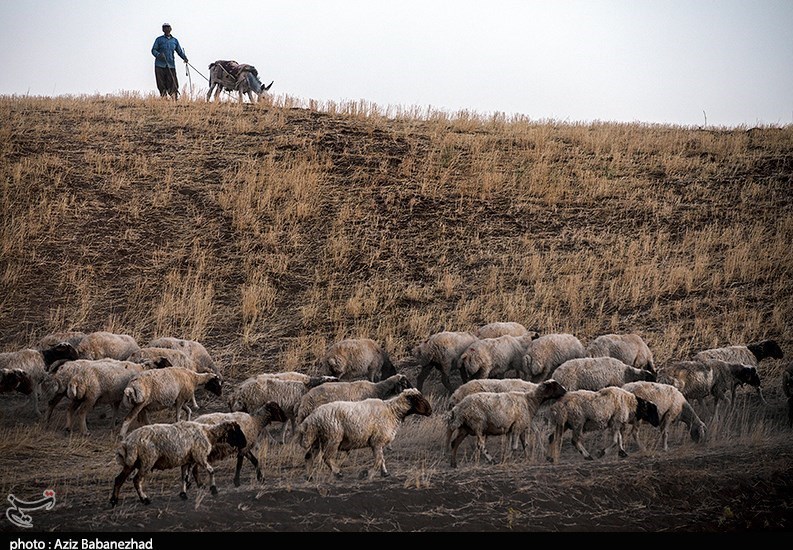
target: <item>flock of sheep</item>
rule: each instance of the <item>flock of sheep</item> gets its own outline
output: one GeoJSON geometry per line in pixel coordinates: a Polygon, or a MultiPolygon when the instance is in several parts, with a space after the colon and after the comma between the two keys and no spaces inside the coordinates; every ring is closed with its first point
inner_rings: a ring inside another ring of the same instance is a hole
{"type": "MultiPolygon", "coordinates": [[[[202,343],[170,337],[158,338],[141,348],[132,336],[107,332],[50,334],[30,348],[0,354],[0,392],[16,391],[30,396],[36,414],[49,422],[58,402],[67,397],[66,430],[88,435],[87,416],[98,403],[112,406],[114,428],[124,408],[115,460],[123,468],[114,481],[111,504],[117,504],[121,487],[131,474],[140,501],[150,503],[142,482],[153,469],[181,468],[181,498],[186,498],[190,480],[200,483],[203,470],[209,475],[211,493],[217,493],[212,464],[236,456],[235,487],[240,485],[240,472],[245,458],[252,463],[261,481],[257,450],[266,438],[275,439],[267,427],[273,422],[283,423],[277,442],[286,443],[288,431],[305,450],[306,474],[310,480],[320,459],[340,478],[339,453],[369,447],[374,455],[373,469],[361,472],[362,478],[376,472],[388,476],[384,455],[407,415],[431,416],[432,407],[421,391],[428,376],[436,371],[449,394],[449,410],[444,412],[445,446],[452,467],[456,467],[458,448],[468,435],[476,437],[476,448],[490,464],[496,461],[486,450],[487,436],[508,436],[513,450],[529,446],[529,435],[539,422],[549,429],[547,460],[558,461],[564,433],[571,430],[573,446],[587,459],[593,458],[582,442],[584,432],[606,431],[610,443],[598,453],[601,457],[615,447],[625,457],[624,437],[636,436],[641,420],[660,428],[662,447],[667,451],[669,426],[677,420],[686,424],[694,442],[704,440],[706,427],[690,402],[713,398],[716,413],[721,403],[732,403],[737,388],[745,383],[755,388],[763,402],[758,367],[763,358],[783,358],[781,347],[771,340],[702,351],[690,360],[677,361],[657,371],[649,347],[638,334],[610,334],[597,337],[585,347],[574,334],[539,334],[513,322],[498,322],[467,332],[439,331],[412,348],[410,361],[420,367],[414,387],[406,375],[399,372],[379,343],[367,338],[346,339],[332,344],[317,363],[318,375],[287,372],[256,374],[226,392],[229,411],[192,416],[197,388],[222,396],[224,384],[222,372],[202,343]],[[164,409],[174,410],[176,423],[150,424],[147,413],[164,409]],[[458,372],[463,383],[454,388],[450,374],[458,372]],[[47,399],[47,413],[40,412],[40,399],[47,399]]],[[[793,427],[793,362],[783,373],[783,390],[788,400],[788,422],[793,427]]]]}

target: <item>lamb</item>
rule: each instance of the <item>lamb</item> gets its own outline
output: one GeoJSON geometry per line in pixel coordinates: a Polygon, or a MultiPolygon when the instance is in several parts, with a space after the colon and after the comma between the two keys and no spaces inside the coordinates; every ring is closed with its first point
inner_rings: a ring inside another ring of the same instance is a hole
{"type": "Polygon", "coordinates": [[[228,398],[228,405],[231,412],[241,411],[250,413],[271,401],[277,402],[286,417],[281,432],[281,442],[285,442],[287,429],[291,425],[292,433],[296,433],[298,410],[302,399],[314,385],[310,386],[316,378],[309,378],[309,383],[282,378],[268,374],[261,374],[247,379],[240,384],[228,398]]]}
{"type": "Polygon", "coordinates": [[[446,440],[451,442],[451,451],[450,464],[453,469],[457,467],[456,455],[460,444],[469,434],[477,437],[477,448],[491,465],[496,462],[486,450],[486,439],[488,435],[512,435],[512,449],[517,450],[518,440],[522,443],[524,451],[527,447],[527,439],[533,418],[539,408],[544,402],[561,398],[567,390],[555,380],[546,380],[530,391],[481,392],[468,395],[452,408],[447,417],[447,431],[446,440]]]}
{"type": "Polygon", "coordinates": [[[303,422],[308,415],[321,405],[335,401],[358,401],[370,398],[386,399],[399,394],[404,390],[412,387],[407,377],[402,374],[396,374],[379,382],[371,382],[367,380],[361,380],[349,382],[337,382],[321,385],[310,390],[302,397],[298,408],[297,423],[303,422]]]}
{"type": "Polygon", "coordinates": [[[76,358],[74,348],[60,344],[50,348],[41,350],[29,348],[11,352],[0,353],[0,369],[19,370],[26,372],[26,376],[22,377],[20,374],[10,375],[21,382],[14,387],[17,391],[30,396],[34,412],[38,418],[42,416],[39,406],[39,401],[45,391],[49,376],[46,370],[55,364],[71,358],[76,358]]]}
{"type": "MultiPolygon", "coordinates": [[[[661,440],[664,451],[668,451],[668,432],[671,424],[677,420],[681,421],[687,425],[691,437],[694,442],[701,442],[705,440],[706,427],[693,408],[680,391],[672,385],[655,382],[639,381],[626,384],[621,388],[657,405],[660,420],[661,440]]],[[[637,427],[633,426],[633,433],[635,441],[640,445],[637,427]]]]}
{"type": "Polygon", "coordinates": [[[416,382],[416,387],[420,392],[428,375],[435,369],[439,371],[443,385],[451,395],[454,390],[449,377],[452,370],[456,371],[459,367],[459,357],[477,338],[472,332],[463,332],[441,331],[430,336],[411,349],[411,356],[418,362],[420,369],[416,382]]]}
{"type": "Polygon", "coordinates": [[[79,358],[84,359],[95,360],[109,358],[120,360],[125,360],[134,352],[141,348],[133,337],[126,334],[118,334],[105,331],[97,331],[85,335],[75,347],[79,358]]]}
{"type": "Polygon", "coordinates": [[[556,368],[568,360],[587,356],[586,350],[580,340],[572,334],[564,333],[554,333],[541,336],[533,340],[527,345],[525,353],[522,359],[522,366],[521,377],[534,382],[541,382],[552,377],[556,368]]]}
{"type": "MultiPolygon", "coordinates": [[[[132,378],[143,371],[149,365],[127,361],[120,361],[112,359],[105,359],[93,361],[87,361],[74,374],[69,380],[66,394],[71,401],[67,418],[72,419],[75,413],[81,435],[89,435],[86,420],[88,413],[98,404],[106,403],[112,406],[112,416],[111,425],[115,427],[119,409],[124,395],[124,390],[132,378]]],[[[71,430],[72,426],[67,424],[67,431],[71,430]]]]}
{"type": "Polygon", "coordinates": [[[656,377],[650,371],[629,366],[618,359],[610,357],[587,357],[568,360],[557,368],[552,377],[570,391],[584,389],[594,391],[610,386],[621,386],[629,382],[640,381],[655,381],[656,377]]]}
{"type": "Polygon", "coordinates": [[[222,373],[220,368],[215,362],[203,344],[194,340],[181,339],[172,337],[161,337],[149,342],[148,347],[177,349],[183,352],[195,361],[198,366],[198,372],[214,372],[218,377],[222,378],[222,373]]]}
{"type": "Polygon", "coordinates": [[[655,404],[617,386],[610,386],[597,391],[577,390],[569,391],[549,407],[550,416],[554,429],[549,439],[549,450],[548,461],[557,462],[560,454],[563,434],[568,429],[572,430],[572,442],[576,449],[588,460],[594,459],[581,442],[582,435],[586,431],[602,430],[607,429],[611,432],[612,443],[598,454],[602,458],[613,446],[618,446],[621,458],[628,456],[623,447],[623,432],[629,424],[644,420],[657,427],[660,423],[658,409],[655,404]]]}
{"type": "Polygon", "coordinates": [[[183,409],[187,411],[189,421],[193,412],[187,406],[187,402],[193,398],[196,388],[203,387],[217,396],[221,396],[222,390],[222,380],[215,373],[197,373],[182,367],[167,367],[162,369],[148,370],[140,373],[131,380],[124,391],[123,403],[129,410],[121,426],[120,434],[122,438],[126,435],[130,425],[140,415],[143,424],[148,424],[147,412],[168,408],[176,409],[176,422],[181,421],[181,413],[183,409]]]}
{"type": "Polygon", "coordinates": [[[323,371],[344,381],[363,379],[375,382],[396,374],[396,370],[389,357],[388,353],[374,340],[367,338],[351,338],[336,342],[329,347],[319,361],[319,368],[323,371]]]}
{"type": "Polygon", "coordinates": [[[718,411],[720,401],[731,405],[735,387],[743,382],[756,387],[760,387],[760,380],[755,366],[748,366],[738,363],[729,363],[715,359],[708,360],[678,361],[659,370],[658,381],[664,383],[672,385],[682,392],[685,398],[690,401],[696,400],[705,408],[707,408],[705,401],[710,395],[714,398],[714,414],[718,411]]]}
{"type": "MultiPolygon", "coordinates": [[[[780,359],[784,357],[784,353],[776,341],[772,340],[764,340],[746,345],[737,345],[718,348],[707,349],[699,352],[694,356],[694,360],[704,361],[710,359],[715,359],[730,363],[736,363],[759,368],[760,362],[764,359],[769,358],[780,359]]],[[[758,384],[756,388],[758,395],[763,403],[767,403],[758,384]]],[[[735,395],[735,389],[733,389],[732,396],[733,400],[735,395]]]]}
{"type": "Polygon", "coordinates": [[[589,343],[586,349],[589,357],[613,357],[632,367],[642,369],[656,374],[653,355],[649,347],[639,334],[608,334],[599,336],[589,343]]]}
{"type": "Polygon", "coordinates": [[[116,450],[116,461],[122,468],[121,472],[116,476],[110,501],[111,507],[117,504],[121,487],[132,472],[138,470],[133,480],[138,495],[142,503],[148,505],[151,501],[145,492],[143,484],[146,476],[154,469],[162,470],[181,467],[182,489],[179,496],[183,499],[187,498],[188,479],[190,467],[195,464],[206,469],[210,477],[210,488],[213,495],[218,493],[215,483],[214,472],[209,460],[213,448],[226,445],[239,449],[246,448],[247,442],[243,430],[236,422],[226,422],[214,425],[188,421],[181,421],[174,424],[156,424],[139,427],[126,436],[116,450]]]}
{"type": "Polygon", "coordinates": [[[790,362],[783,372],[782,377],[783,394],[787,397],[788,415],[788,426],[793,428],[793,362],[790,362]]]}
{"type": "MultiPolygon", "coordinates": [[[[481,326],[472,333],[479,339],[488,338],[493,338],[505,335],[522,336],[530,332],[524,325],[516,322],[494,322],[481,326]]],[[[540,335],[533,331],[532,331],[536,335],[540,335]]]]}
{"type": "Polygon", "coordinates": [[[506,335],[495,338],[488,338],[477,340],[470,344],[460,357],[460,368],[464,381],[472,379],[502,378],[510,371],[520,374],[522,370],[523,357],[530,342],[536,337],[534,333],[527,333],[526,335],[518,337],[506,335]]]}
{"type": "MultiPolygon", "coordinates": [[[[234,487],[240,487],[240,474],[244,457],[248,458],[255,468],[257,480],[261,481],[263,477],[257,457],[258,448],[263,437],[268,434],[267,427],[272,421],[286,422],[287,418],[284,412],[276,402],[270,401],[251,414],[245,412],[215,413],[209,413],[196,417],[193,421],[204,424],[220,424],[226,422],[236,422],[242,430],[248,443],[243,449],[227,444],[215,444],[207,460],[211,464],[223,460],[234,454],[237,458],[234,480],[234,487]]],[[[198,465],[194,465],[193,473],[194,480],[198,481],[198,465]]]]}
{"type": "Polygon", "coordinates": [[[337,478],[342,478],[342,473],[336,462],[337,452],[370,447],[374,457],[374,466],[371,471],[363,470],[360,475],[362,479],[378,469],[383,477],[389,476],[384,459],[384,449],[392,443],[399,428],[407,416],[414,414],[429,416],[433,413],[431,405],[417,389],[410,388],[387,400],[372,398],[359,401],[338,401],[324,404],[316,408],[299,426],[300,445],[308,451],[304,456],[308,480],[312,479],[314,458],[321,452],[324,461],[337,478]]]}

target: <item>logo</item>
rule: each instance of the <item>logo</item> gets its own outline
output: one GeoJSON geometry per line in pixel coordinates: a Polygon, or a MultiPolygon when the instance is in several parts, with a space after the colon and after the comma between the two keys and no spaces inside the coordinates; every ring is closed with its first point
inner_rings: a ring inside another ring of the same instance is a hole
{"type": "Polygon", "coordinates": [[[55,490],[48,489],[43,492],[43,498],[33,501],[26,501],[19,499],[12,494],[8,495],[7,499],[11,503],[11,507],[6,510],[6,517],[15,525],[25,528],[32,528],[32,517],[25,513],[42,509],[49,510],[53,508],[55,504],[55,490]]]}

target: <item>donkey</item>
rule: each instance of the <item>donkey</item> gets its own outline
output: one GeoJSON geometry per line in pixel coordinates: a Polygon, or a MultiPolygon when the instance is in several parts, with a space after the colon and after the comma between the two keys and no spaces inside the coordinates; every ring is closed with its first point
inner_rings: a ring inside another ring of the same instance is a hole
{"type": "Polygon", "coordinates": [[[243,103],[243,94],[247,94],[250,102],[254,103],[254,94],[257,102],[267,90],[272,86],[273,82],[265,87],[259,79],[257,69],[253,65],[240,64],[235,61],[219,60],[209,64],[209,89],[207,95],[207,101],[211,101],[212,92],[215,91],[214,96],[216,102],[222,90],[231,91],[237,91],[239,95],[239,102],[243,103]]]}

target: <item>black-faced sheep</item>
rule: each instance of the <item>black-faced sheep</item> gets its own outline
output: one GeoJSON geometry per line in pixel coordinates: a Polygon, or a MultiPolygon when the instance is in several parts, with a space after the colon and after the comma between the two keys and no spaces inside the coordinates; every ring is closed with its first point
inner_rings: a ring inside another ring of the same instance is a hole
{"type": "Polygon", "coordinates": [[[569,391],[550,406],[550,417],[554,430],[549,439],[549,452],[548,459],[552,462],[557,462],[560,454],[563,434],[568,429],[572,431],[572,444],[588,461],[593,458],[581,441],[584,432],[606,429],[610,431],[612,443],[600,452],[598,456],[602,456],[616,445],[619,449],[619,455],[623,457],[627,456],[623,444],[623,433],[628,426],[640,420],[644,420],[657,427],[660,423],[657,406],[653,403],[645,400],[619,387],[610,386],[597,391],[583,390],[569,391]]]}
{"type": "Polygon", "coordinates": [[[147,504],[151,502],[144,490],[144,479],[153,470],[164,470],[180,467],[182,484],[180,497],[186,500],[190,468],[195,464],[205,469],[210,477],[210,488],[213,495],[217,494],[214,476],[214,470],[209,461],[209,457],[214,447],[224,444],[240,449],[246,448],[247,443],[243,430],[236,422],[226,422],[216,425],[185,421],[181,421],[174,424],[156,424],[139,427],[128,434],[119,445],[116,452],[116,461],[123,468],[115,479],[110,503],[112,507],[117,504],[121,487],[132,472],[138,470],[132,482],[142,503],[147,504]]]}
{"type": "Polygon", "coordinates": [[[534,416],[541,405],[545,402],[560,398],[565,394],[565,388],[553,379],[537,384],[533,390],[524,391],[490,392],[473,393],[463,398],[447,415],[447,429],[446,440],[450,442],[451,451],[450,462],[452,468],[457,466],[456,454],[459,446],[469,434],[477,438],[477,448],[492,465],[495,461],[486,449],[486,440],[488,435],[512,435],[512,450],[517,450],[518,440],[522,443],[524,451],[527,447],[527,439],[534,416]]]}
{"type": "Polygon", "coordinates": [[[319,370],[344,381],[364,379],[374,382],[387,378],[396,374],[396,370],[384,348],[374,340],[367,338],[351,338],[336,342],[329,347],[319,361],[319,370]]]}
{"type": "Polygon", "coordinates": [[[498,378],[506,376],[508,372],[513,371],[518,375],[522,374],[523,360],[527,347],[535,336],[535,332],[518,337],[508,335],[492,338],[479,339],[471,343],[460,357],[459,365],[465,381],[473,379],[498,378]]]}
{"type": "Polygon", "coordinates": [[[664,383],[672,385],[680,391],[688,401],[698,401],[703,408],[707,409],[706,399],[712,396],[714,401],[714,414],[718,411],[720,402],[731,404],[735,388],[740,384],[745,383],[759,388],[760,382],[756,367],[744,365],[739,363],[729,363],[715,359],[710,360],[678,361],[659,369],[658,381],[664,383]]]}
{"type": "MultiPolygon", "coordinates": [[[[530,332],[524,325],[516,322],[493,322],[480,327],[473,332],[476,337],[481,339],[486,338],[493,338],[505,335],[522,336],[530,332]]],[[[536,331],[531,331],[536,335],[539,335],[536,331]]]]}
{"type": "Polygon", "coordinates": [[[34,346],[37,349],[42,350],[49,349],[63,342],[67,343],[76,348],[80,341],[85,337],[86,333],[79,331],[61,331],[63,332],[50,333],[41,338],[34,346]]]}
{"type": "Polygon", "coordinates": [[[192,412],[186,404],[193,399],[196,388],[201,387],[218,396],[222,395],[222,379],[213,373],[197,373],[181,367],[166,367],[166,368],[144,371],[132,378],[125,389],[123,403],[129,410],[121,426],[120,435],[122,439],[126,434],[132,422],[139,418],[142,424],[148,424],[147,412],[170,408],[176,410],[176,422],[180,421],[182,410],[186,411],[190,420],[192,412]]]}
{"type": "Polygon", "coordinates": [[[378,382],[371,382],[367,380],[361,380],[349,382],[335,382],[321,385],[311,389],[302,397],[298,408],[297,423],[301,423],[308,415],[321,405],[335,401],[358,401],[370,398],[386,399],[397,395],[404,390],[412,387],[407,377],[402,374],[397,374],[378,382]]]}
{"type": "Polygon", "coordinates": [[[555,370],[558,366],[571,359],[585,357],[587,356],[584,346],[576,336],[566,333],[553,333],[537,337],[528,344],[522,360],[522,367],[521,378],[535,382],[541,382],[552,377],[555,370]]]}
{"type": "Polygon", "coordinates": [[[639,334],[608,334],[599,336],[589,343],[586,349],[589,357],[613,357],[632,367],[645,370],[656,374],[653,355],[649,347],[639,334]]]}
{"type": "MultiPolygon", "coordinates": [[[[235,488],[240,486],[240,476],[243,458],[247,458],[255,468],[257,480],[261,481],[263,477],[257,456],[260,444],[267,435],[267,427],[272,421],[286,422],[287,418],[280,406],[274,400],[266,403],[251,414],[245,412],[215,413],[210,413],[195,417],[193,421],[205,424],[220,424],[226,422],[237,422],[244,434],[248,445],[242,448],[227,444],[214,444],[207,461],[212,464],[232,456],[237,458],[235,470],[234,481],[235,488]]],[[[197,463],[193,471],[193,477],[198,482],[200,477],[197,463]]]]}
{"type": "Polygon", "coordinates": [[[406,389],[398,395],[386,400],[374,398],[357,401],[337,401],[318,406],[299,426],[300,444],[306,450],[305,461],[308,480],[313,477],[313,463],[320,453],[325,463],[337,478],[343,476],[335,459],[339,452],[363,448],[371,448],[374,458],[373,470],[364,470],[359,477],[363,478],[378,469],[383,477],[389,476],[384,459],[384,449],[390,445],[403,421],[408,416],[414,414],[430,416],[432,412],[432,406],[417,389],[406,389]]]}
{"type": "MultiPolygon", "coordinates": [[[[754,367],[759,369],[760,362],[767,358],[780,359],[784,357],[784,353],[776,341],[772,340],[765,340],[745,345],[737,345],[718,348],[707,349],[699,352],[694,356],[694,360],[702,361],[714,359],[734,364],[741,364],[754,367]]],[[[761,400],[766,403],[759,384],[754,386],[761,400]]],[[[733,400],[735,395],[735,387],[732,393],[733,400]]]]}
{"type": "MultiPolygon", "coordinates": [[[[661,440],[664,451],[668,451],[668,432],[672,423],[676,421],[680,421],[687,425],[692,441],[699,442],[705,441],[706,427],[693,408],[680,391],[672,385],[655,382],[642,381],[625,384],[622,388],[656,405],[660,419],[661,440]]],[[[641,445],[638,436],[638,426],[634,426],[633,433],[636,443],[641,445]]]]}
{"type": "Polygon", "coordinates": [[[149,342],[148,347],[153,347],[177,349],[181,351],[194,360],[198,367],[198,372],[212,372],[222,378],[222,374],[221,369],[213,359],[204,345],[197,341],[172,337],[161,337],[149,342]]]}
{"type": "Polygon", "coordinates": [[[470,344],[478,339],[472,332],[462,332],[442,331],[432,335],[411,349],[411,354],[414,360],[419,364],[420,370],[416,382],[416,387],[421,391],[428,375],[436,368],[439,372],[444,386],[451,395],[454,390],[450,378],[451,370],[458,371],[460,355],[465,351],[470,344]]]}
{"type": "Polygon", "coordinates": [[[20,382],[14,389],[30,396],[33,408],[37,417],[41,416],[39,401],[43,393],[49,388],[45,388],[49,381],[47,369],[68,359],[76,357],[74,348],[60,344],[51,348],[40,350],[31,348],[10,352],[0,353],[0,369],[19,370],[26,372],[26,376],[14,375],[20,382]]]}
{"type": "Polygon", "coordinates": [[[652,372],[630,366],[615,358],[609,357],[586,357],[568,360],[557,368],[553,374],[553,378],[559,382],[570,391],[584,389],[594,391],[610,386],[621,386],[629,382],[640,381],[655,381],[656,377],[652,372]]]}

